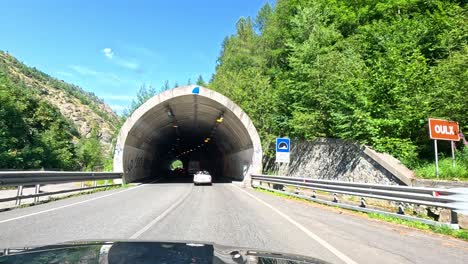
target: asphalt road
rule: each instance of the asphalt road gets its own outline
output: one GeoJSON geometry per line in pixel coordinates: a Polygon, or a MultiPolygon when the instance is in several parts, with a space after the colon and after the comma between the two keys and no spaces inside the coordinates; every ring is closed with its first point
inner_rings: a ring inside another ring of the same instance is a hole
{"type": "Polygon", "coordinates": [[[104,239],[181,240],[213,242],[225,245],[255,248],[313,256],[334,263],[465,263],[468,258],[468,243],[447,237],[369,219],[353,214],[343,213],[338,209],[316,205],[312,205],[285,199],[248,189],[240,188],[238,184],[218,183],[211,186],[194,186],[189,183],[158,183],[86,195],[27,208],[19,209],[0,213],[0,248],[33,245],[42,245],[75,240],[104,239]]]}

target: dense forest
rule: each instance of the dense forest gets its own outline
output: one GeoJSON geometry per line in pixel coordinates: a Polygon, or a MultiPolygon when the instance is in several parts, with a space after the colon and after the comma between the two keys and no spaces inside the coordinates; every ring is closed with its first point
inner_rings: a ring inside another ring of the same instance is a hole
{"type": "MultiPolygon", "coordinates": [[[[468,132],[468,51],[467,10],[465,1],[421,0],[363,1],[335,0],[279,0],[272,6],[264,5],[255,18],[241,18],[236,25],[236,33],[227,37],[223,42],[215,73],[207,84],[200,76],[196,83],[218,91],[234,100],[250,115],[260,134],[266,155],[272,155],[274,140],[277,136],[287,136],[299,140],[312,140],[318,137],[349,139],[372,146],[376,150],[390,153],[413,169],[433,159],[433,147],[428,136],[427,119],[431,117],[458,121],[462,132],[468,132]]],[[[98,139],[99,135],[94,129],[86,138],[79,134],[71,121],[64,117],[56,107],[41,98],[41,94],[0,63],[0,168],[30,169],[45,168],[68,169],[91,169],[104,166],[103,151],[98,139]]],[[[66,92],[71,97],[77,98],[105,120],[116,124],[116,117],[108,114],[97,106],[103,102],[93,95],[14,60],[7,60],[23,75],[66,92]]],[[[155,89],[143,86],[124,116],[128,116],[141,104],[156,93],[155,89]]],[[[442,154],[449,154],[449,142],[440,142],[439,147],[442,154]]],[[[468,152],[466,146],[461,161],[468,163],[468,152]]],[[[456,149],[461,150],[465,145],[459,141],[456,149]]],[[[167,81],[161,90],[170,89],[167,81]]]]}
{"type": "MultiPolygon", "coordinates": [[[[421,161],[433,159],[432,145],[429,139],[427,123],[429,117],[440,118],[458,121],[462,132],[468,132],[468,51],[467,10],[465,1],[420,0],[364,1],[334,0],[278,0],[274,7],[267,4],[260,10],[255,18],[241,18],[236,25],[236,33],[224,39],[215,74],[209,84],[210,88],[217,90],[234,100],[251,116],[260,133],[266,153],[271,155],[275,136],[286,136],[302,140],[312,140],[317,137],[329,137],[355,140],[371,146],[379,151],[391,153],[410,167],[416,167],[421,161]]],[[[440,142],[441,153],[448,153],[449,142],[440,142]]],[[[460,142],[456,145],[460,150],[464,144],[460,142]]]]}
{"type": "Polygon", "coordinates": [[[68,96],[76,98],[95,111],[95,113],[104,119],[113,121],[112,116],[102,111],[98,105],[103,102],[92,94],[85,92],[79,87],[65,83],[35,69],[28,67],[5,53],[0,53],[0,164],[0,169],[42,169],[65,170],[83,170],[102,169],[106,164],[106,155],[95,128],[86,136],[80,135],[73,122],[65,117],[58,108],[43,98],[44,89],[40,89],[39,83],[46,83],[55,89],[63,90],[68,96]],[[25,82],[24,75],[34,82],[30,83],[25,82]]]}

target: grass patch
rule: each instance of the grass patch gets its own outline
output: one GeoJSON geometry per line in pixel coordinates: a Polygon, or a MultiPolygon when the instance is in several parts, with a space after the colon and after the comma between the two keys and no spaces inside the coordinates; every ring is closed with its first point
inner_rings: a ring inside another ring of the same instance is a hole
{"type": "Polygon", "coordinates": [[[410,227],[434,232],[440,234],[446,235],[454,237],[468,241],[468,230],[455,230],[450,228],[446,226],[436,226],[428,225],[423,223],[411,221],[406,220],[391,216],[383,215],[374,213],[367,214],[369,218],[382,220],[388,222],[404,225],[410,227]]]}
{"type": "MultiPolygon", "coordinates": [[[[468,148],[466,148],[462,151],[457,151],[455,155],[456,157],[456,166],[452,168],[452,161],[451,157],[443,158],[439,160],[439,179],[444,180],[455,180],[468,181],[468,148]]],[[[418,166],[414,170],[417,176],[422,178],[429,179],[437,179],[435,172],[435,162],[430,163],[424,163],[418,166]]]]}
{"type": "MultiPolygon", "coordinates": [[[[97,185],[99,186],[103,185],[102,186],[107,182],[107,184],[114,184],[113,181],[114,180],[96,180],[97,185]]],[[[85,187],[90,187],[94,186],[94,181],[85,181],[84,184],[85,187]]]]}
{"type": "MultiPolygon", "coordinates": [[[[434,226],[418,222],[406,220],[391,216],[383,215],[376,213],[359,213],[363,215],[367,215],[369,218],[376,219],[392,223],[399,224],[418,229],[422,230],[431,231],[435,233],[440,234],[451,236],[457,238],[468,241],[468,230],[454,230],[446,226],[434,226]]],[[[286,198],[291,200],[306,201],[304,202],[314,203],[313,201],[306,199],[300,198],[286,194],[271,191],[260,188],[253,188],[257,191],[280,197],[286,198]]],[[[347,210],[338,206],[332,206],[338,209],[347,210]]]]}
{"type": "Polygon", "coordinates": [[[276,196],[286,198],[288,199],[301,201],[308,202],[312,203],[314,201],[310,201],[310,200],[297,197],[289,195],[282,193],[280,193],[264,189],[260,188],[253,188],[256,190],[260,192],[267,193],[276,196]]]}
{"type": "Polygon", "coordinates": [[[17,186],[0,186],[0,190],[12,190],[17,189],[17,186]]]}

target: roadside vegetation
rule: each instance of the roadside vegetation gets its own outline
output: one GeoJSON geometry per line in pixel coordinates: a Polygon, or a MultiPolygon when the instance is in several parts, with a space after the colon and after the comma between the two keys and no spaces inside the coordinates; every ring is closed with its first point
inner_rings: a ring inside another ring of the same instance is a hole
{"type": "MultiPolygon", "coordinates": [[[[235,26],[237,32],[226,37],[222,45],[215,72],[208,82],[199,77],[195,83],[218,91],[235,101],[250,116],[259,132],[266,157],[272,157],[274,153],[274,139],[279,136],[286,136],[299,140],[313,140],[319,137],[350,139],[368,145],[381,152],[386,152],[399,159],[419,176],[425,178],[435,178],[433,146],[428,134],[427,119],[431,117],[459,121],[461,131],[468,132],[468,70],[468,46],[467,5],[463,1],[425,0],[378,1],[318,0],[278,0],[274,6],[267,4],[260,9],[255,17],[242,17],[235,26]]],[[[103,168],[111,168],[110,158],[104,155],[94,136],[81,139],[71,122],[65,119],[56,108],[40,99],[40,94],[14,74],[8,73],[4,64],[0,66],[0,168],[17,169],[51,168],[69,170],[103,168]]],[[[9,57],[3,56],[24,75],[65,91],[90,107],[105,120],[115,121],[117,131],[123,119],[130,115],[142,104],[157,93],[171,88],[167,80],[160,90],[143,86],[119,122],[98,107],[102,100],[76,86],[67,84],[9,57]]],[[[448,158],[441,159],[440,179],[467,179],[468,163],[465,144],[458,142],[456,146],[458,159],[456,168],[452,169],[448,158]]],[[[439,153],[446,157],[450,156],[450,145],[440,143],[439,153]]]]}
{"type": "MultiPolygon", "coordinates": [[[[457,180],[468,181],[468,148],[466,148],[462,151],[457,151],[455,155],[456,166],[453,168],[453,163],[451,156],[447,157],[442,157],[439,161],[439,179],[444,180],[457,180]]],[[[418,166],[415,170],[416,175],[423,178],[430,179],[436,179],[435,170],[435,162],[425,162],[418,166]]]]}
{"type": "Polygon", "coordinates": [[[468,241],[468,230],[455,230],[450,228],[446,226],[438,226],[428,225],[423,223],[411,221],[406,220],[395,217],[377,214],[375,213],[370,213],[366,215],[370,218],[381,220],[387,222],[404,225],[410,227],[422,230],[430,231],[436,233],[450,236],[468,241]]]}
{"type": "MultiPolygon", "coordinates": [[[[265,154],[272,156],[274,140],[277,136],[287,136],[300,140],[312,140],[318,137],[326,137],[356,140],[373,147],[377,151],[390,153],[412,169],[421,168],[418,174],[429,177],[423,168],[434,160],[433,145],[429,138],[427,125],[429,117],[459,121],[461,131],[468,132],[468,70],[468,45],[467,6],[463,1],[423,0],[384,1],[314,0],[278,0],[274,7],[267,5],[260,9],[256,17],[241,18],[236,25],[236,33],[225,38],[214,76],[207,86],[226,95],[242,107],[252,119],[261,136],[265,154]]],[[[465,178],[466,159],[458,163],[460,172],[443,169],[444,178],[465,178]]],[[[450,145],[439,143],[440,154],[450,155],[450,145]]],[[[456,148],[462,150],[464,145],[461,141],[456,148]]]]}
{"type": "MultiPolygon", "coordinates": [[[[40,169],[65,170],[96,170],[111,169],[107,156],[100,142],[96,123],[89,136],[81,137],[72,121],[64,117],[58,108],[46,101],[41,99],[40,89],[32,88],[34,84],[26,83],[20,78],[9,71],[9,66],[14,65],[16,71],[21,71],[27,76],[36,80],[51,83],[58,89],[62,89],[82,100],[84,104],[94,105],[100,102],[94,95],[84,92],[79,88],[54,79],[34,68],[27,67],[9,55],[0,52],[0,169],[15,169],[19,170],[40,169]]],[[[106,114],[107,119],[112,118],[106,114]]]]}
{"type": "MultiPolygon", "coordinates": [[[[368,217],[372,219],[376,219],[392,223],[399,224],[418,229],[432,232],[436,233],[450,236],[468,241],[468,230],[462,230],[464,229],[456,230],[452,229],[446,226],[434,226],[418,222],[401,219],[397,217],[390,216],[373,213],[369,213],[357,212],[339,207],[335,207],[340,210],[344,210],[368,217]]],[[[259,188],[255,188],[255,190],[261,192],[280,197],[288,199],[293,200],[309,203],[316,203],[312,201],[289,195],[288,194],[275,192],[259,188]]]]}

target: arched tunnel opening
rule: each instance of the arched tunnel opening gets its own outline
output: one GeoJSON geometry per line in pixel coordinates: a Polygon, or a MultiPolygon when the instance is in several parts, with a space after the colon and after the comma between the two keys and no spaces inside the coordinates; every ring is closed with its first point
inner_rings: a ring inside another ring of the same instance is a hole
{"type": "Polygon", "coordinates": [[[203,87],[191,85],[172,89],[164,92],[151,98],[136,110],[126,121],[121,129],[117,140],[114,157],[114,171],[123,172],[125,182],[135,182],[160,178],[181,177],[183,173],[187,178],[196,171],[205,170],[212,175],[214,180],[226,180],[247,181],[251,173],[261,173],[262,167],[262,150],[259,136],[251,120],[243,110],[228,98],[216,92],[203,87]],[[180,160],[183,168],[176,170],[172,167],[174,160],[180,160]]]}

